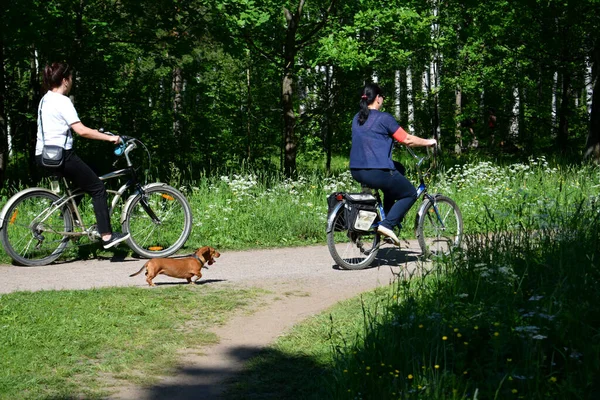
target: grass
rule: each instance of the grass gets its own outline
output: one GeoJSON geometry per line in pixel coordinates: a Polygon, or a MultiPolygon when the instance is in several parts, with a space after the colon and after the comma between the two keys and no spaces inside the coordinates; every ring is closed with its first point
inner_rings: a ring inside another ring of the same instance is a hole
{"type": "MultiPolygon", "coordinates": [[[[471,197],[472,204],[466,207],[470,230],[465,249],[424,269],[422,275],[397,281],[389,291],[378,291],[339,305],[295,328],[248,365],[244,374],[229,391],[229,398],[328,399],[492,399],[518,398],[593,399],[600,397],[600,307],[596,299],[600,280],[600,201],[597,168],[584,166],[549,170],[542,160],[529,169],[512,165],[510,169],[524,168],[519,172],[485,167],[486,172],[470,177],[479,184],[467,185],[470,180],[452,179],[452,195],[461,206],[471,197]],[[488,207],[473,197],[483,192],[492,205],[488,207]]],[[[466,165],[462,171],[477,167],[466,165]]]]}
{"type": "Polygon", "coordinates": [[[244,374],[229,392],[229,399],[254,398],[300,399],[502,399],[513,398],[596,399],[600,394],[600,306],[596,300],[600,280],[600,202],[558,202],[554,207],[532,215],[519,227],[509,230],[505,224],[488,221],[489,235],[468,235],[467,248],[424,269],[422,275],[398,281],[388,290],[380,290],[338,305],[298,326],[249,364],[244,374]]]}
{"type": "Polygon", "coordinates": [[[128,381],[140,384],[149,384],[155,381],[158,375],[168,373],[176,364],[181,350],[198,351],[199,346],[215,343],[219,339],[206,330],[212,326],[223,323],[238,310],[245,309],[261,295],[262,291],[234,289],[220,290],[207,287],[186,285],[156,290],[134,288],[100,289],[77,291],[18,292],[0,295],[0,399],[102,398],[110,392],[110,385],[128,381]]]}
{"type": "MultiPolygon", "coordinates": [[[[297,328],[249,365],[246,375],[230,393],[233,398],[474,398],[599,398],[600,310],[597,305],[599,242],[600,169],[590,166],[551,166],[543,157],[503,166],[476,160],[438,173],[431,185],[432,191],[444,193],[459,203],[465,222],[467,249],[452,258],[438,263],[424,276],[398,282],[391,292],[379,291],[343,304],[297,328]]],[[[359,190],[347,172],[332,176],[316,172],[293,180],[251,172],[210,177],[178,187],[189,197],[196,223],[189,243],[212,245],[221,249],[271,247],[323,243],[327,195],[334,191],[359,190]]],[[[61,371],[60,364],[50,364],[51,374],[61,371]]],[[[5,324],[5,308],[0,308],[0,324],[5,324]]],[[[18,377],[15,384],[36,380],[18,377]]],[[[69,386],[67,377],[62,379],[60,388],[69,386]]],[[[23,299],[21,303],[38,304],[36,300],[23,299]]],[[[404,236],[410,236],[410,229],[403,229],[404,236]]]]}

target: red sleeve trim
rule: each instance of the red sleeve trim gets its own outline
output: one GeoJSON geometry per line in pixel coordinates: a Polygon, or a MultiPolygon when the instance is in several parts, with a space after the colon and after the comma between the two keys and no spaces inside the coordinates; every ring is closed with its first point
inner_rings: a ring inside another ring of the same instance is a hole
{"type": "Polygon", "coordinates": [[[392,135],[393,139],[401,143],[405,141],[407,137],[408,133],[401,127],[399,127],[397,131],[392,135]]]}

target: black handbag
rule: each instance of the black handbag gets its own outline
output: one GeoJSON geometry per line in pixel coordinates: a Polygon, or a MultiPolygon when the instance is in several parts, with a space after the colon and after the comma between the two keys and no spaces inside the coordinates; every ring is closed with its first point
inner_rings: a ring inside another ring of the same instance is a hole
{"type": "Polygon", "coordinates": [[[64,161],[65,149],[64,147],[66,144],[70,130],[68,132],[65,138],[65,142],[63,146],[53,145],[45,145],[44,132],[43,128],[42,113],[43,99],[40,107],[39,116],[43,142],[43,146],[41,158],[41,163],[43,167],[57,169],[55,168],[59,168],[63,165],[64,161]]]}

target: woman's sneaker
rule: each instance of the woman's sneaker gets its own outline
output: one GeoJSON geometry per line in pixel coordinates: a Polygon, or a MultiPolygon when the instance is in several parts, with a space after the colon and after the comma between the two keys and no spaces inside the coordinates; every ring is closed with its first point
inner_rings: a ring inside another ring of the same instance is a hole
{"type": "Polygon", "coordinates": [[[108,241],[102,240],[102,242],[104,249],[108,249],[126,240],[130,237],[130,233],[123,233],[113,232],[111,237],[108,241]]]}
{"type": "Polygon", "coordinates": [[[379,225],[377,229],[378,233],[379,233],[391,239],[394,244],[399,246],[400,245],[400,241],[399,239],[392,230],[381,225],[379,225]]]}

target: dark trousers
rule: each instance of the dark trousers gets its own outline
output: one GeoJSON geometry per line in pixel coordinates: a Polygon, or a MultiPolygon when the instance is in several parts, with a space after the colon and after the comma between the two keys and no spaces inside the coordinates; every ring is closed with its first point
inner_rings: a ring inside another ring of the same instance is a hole
{"type": "MultiPolygon", "coordinates": [[[[109,211],[107,203],[108,196],[104,183],[100,180],[95,172],[71,150],[67,150],[65,156],[65,160],[63,166],[57,169],[53,169],[47,168],[48,171],[60,177],[65,177],[73,184],[81,189],[92,197],[92,202],[96,218],[98,232],[101,234],[108,234],[112,233],[110,221],[109,211]]],[[[41,155],[37,155],[36,160],[37,164],[41,166],[41,155]]]]}
{"type": "Polygon", "coordinates": [[[417,198],[417,194],[416,190],[409,180],[397,170],[367,169],[351,169],[351,173],[354,179],[370,188],[382,190],[383,194],[383,206],[386,217],[381,223],[382,226],[391,229],[396,226],[399,226],[402,219],[415,202],[417,198]]]}

